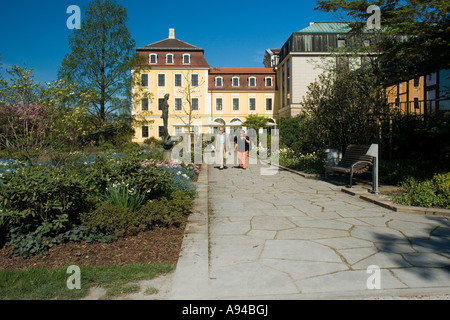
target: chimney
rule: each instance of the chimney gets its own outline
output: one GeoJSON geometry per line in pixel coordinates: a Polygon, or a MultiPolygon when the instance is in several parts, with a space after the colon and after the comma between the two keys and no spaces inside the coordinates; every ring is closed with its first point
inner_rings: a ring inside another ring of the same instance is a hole
{"type": "Polygon", "coordinates": [[[170,28],[169,31],[169,39],[175,39],[175,32],[174,28],[170,28]]]}

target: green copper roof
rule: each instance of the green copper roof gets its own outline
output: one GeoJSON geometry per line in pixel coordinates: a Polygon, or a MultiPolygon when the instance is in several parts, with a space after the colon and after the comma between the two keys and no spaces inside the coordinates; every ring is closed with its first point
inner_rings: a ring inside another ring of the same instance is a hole
{"type": "Polygon", "coordinates": [[[351,29],[347,23],[339,22],[314,22],[316,23],[312,23],[307,27],[297,32],[301,33],[346,33],[350,31],[351,29]]]}

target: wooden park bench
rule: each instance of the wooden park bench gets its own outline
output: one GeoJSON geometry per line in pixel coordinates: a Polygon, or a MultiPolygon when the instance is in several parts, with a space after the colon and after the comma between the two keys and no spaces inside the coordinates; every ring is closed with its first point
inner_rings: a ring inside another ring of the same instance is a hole
{"type": "Polygon", "coordinates": [[[373,157],[367,154],[371,145],[356,145],[352,144],[347,147],[345,152],[341,160],[335,166],[327,165],[324,166],[326,170],[325,173],[325,179],[327,179],[327,174],[328,170],[335,171],[343,173],[350,173],[350,181],[349,188],[353,187],[352,186],[353,173],[360,174],[365,173],[373,163],[373,157]]]}

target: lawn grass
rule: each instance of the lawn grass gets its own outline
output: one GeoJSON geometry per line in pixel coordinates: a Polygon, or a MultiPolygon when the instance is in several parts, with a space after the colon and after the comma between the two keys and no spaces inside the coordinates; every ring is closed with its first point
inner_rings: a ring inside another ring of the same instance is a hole
{"type": "Polygon", "coordinates": [[[167,273],[173,270],[173,266],[169,264],[131,264],[123,266],[100,267],[80,266],[81,285],[81,289],[68,289],[67,282],[72,273],[67,273],[67,268],[48,269],[46,268],[31,268],[23,270],[0,270],[0,300],[37,300],[60,299],[80,299],[88,295],[90,287],[97,285],[106,290],[106,294],[102,298],[106,300],[122,293],[130,293],[140,291],[139,285],[133,282],[141,280],[153,279],[157,274],[162,274],[167,273]]]}

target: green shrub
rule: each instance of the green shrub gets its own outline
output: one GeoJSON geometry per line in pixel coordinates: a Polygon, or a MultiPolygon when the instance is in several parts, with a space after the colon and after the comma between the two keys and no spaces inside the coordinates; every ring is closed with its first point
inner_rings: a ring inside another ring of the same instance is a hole
{"type": "Polygon", "coordinates": [[[57,233],[65,230],[70,223],[76,221],[79,213],[89,211],[94,205],[95,199],[92,198],[92,189],[83,177],[75,171],[49,166],[40,166],[32,167],[24,166],[4,176],[0,182],[0,199],[3,209],[0,213],[0,221],[10,227],[22,225],[30,225],[32,230],[46,232],[53,232],[57,233]]]}
{"type": "Polygon", "coordinates": [[[315,174],[319,174],[324,172],[325,156],[323,153],[302,154],[292,149],[288,148],[281,148],[279,151],[279,164],[283,166],[294,170],[298,170],[306,173],[315,174]]]}
{"type": "Polygon", "coordinates": [[[151,200],[141,206],[139,210],[133,212],[126,208],[106,202],[93,211],[83,214],[81,218],[83,225],[91,231],[96,233],[100,232],[108,234],[113,234],[117,237],[134,234],[140,231],[149,230],[158,227],[168,227],[174,225],[180,225],[183,221],[183,217],[189,213],[192,206],[192,200],[180,193],[174,193],[171,199],[164,197],[159,199],[151,200]]]}
{"type": "Polygon", "coordinates": [[[8,254],[12,256],[19,256],[23,258],[29,257],[30,255],[41,254],[45,255],[52,246],[70,241],[79,241],[84,240],[88,242],[96,241],[101,242],[111,242],[115,237],[111,235],[100,232],[93,233],[83,226],[74,225],[66,231],[62,232],[57,235],[53,233],[41,230],[37,231],[32,229],[32,225],[21,225],[10,229],[7,236],[6,246],[8,247],[8,254]]]}
{"type": "Polygon", "coordinates": [[[94,233],[103,233],[115,235],[117,237],[134,234],[139,230],[139,225],[137,221],[137,216],[132,212],[126,208],[106,202],[91,212],[82,214],[81,217],[82,224],[94,233]]]}
{"type": "Polygon", "coordinates": [[[171,200],[163,196],[161,199],[151,201],[141,207],[137,213],[141,222],[149,228],[160,227],[168,227],[174,225],[179,225],[183,222],[183,217],[189,213],[192,207],[192,200],[181,193],[173,193],[171,200]]]}
{"type": "Polygon", "coordinates": [[[13,254],[23,256],[40,252],[45,253],[51,245],[64,241],[88,239],[101,239],[105,236],[121,236],[135,233],[140,230],[149,229],[157,225],[169,225],[180,223],[182,215],[186,213],[188,204],[195,195],[195,186],[191,183],[198,168],[170,163],[158,163],[153,160],[148,160],[140,149],[126,154],[114,153],[101,153],[96,155],[72,154],[61,168],[50,164],[34,166],[23,164],[5,167],[0,173],[0,247],[4,244],[12,247],[13,254]],[[149,217],[149,209],[140,212],[139,207],[151,201],[153,208],[149,217]]]}
{"type": "Polygon", "coordinates": [[[401,204],[425,207],[437,207],[450,208],[450,172],[445,174],[436,174],[432,179],[419,182],[411,177],[401,184],[403,193],[394,197],[394,201],[401,204]]]}
{"type": "Polygon", "coordinates": [[[410,178],[420,181],[431,179],[435,173],[439,172],[441,168],[434,163],[430,161],[423,161],[404,159],[397,159],[399,160],[383,161],[380,162],[379,173],[379,178],[382,183],[400,186],[402,182],[404,182],[410,178]]]}

